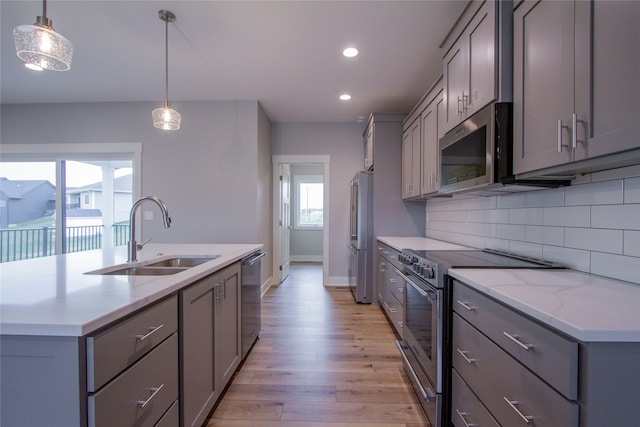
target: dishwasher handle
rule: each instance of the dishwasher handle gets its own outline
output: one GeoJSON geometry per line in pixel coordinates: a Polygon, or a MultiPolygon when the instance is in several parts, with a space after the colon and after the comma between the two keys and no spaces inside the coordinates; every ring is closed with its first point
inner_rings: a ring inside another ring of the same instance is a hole
{"type": "Polygon", "coordinates": [[[261,252],[250,258],[247,258],[242,261],[242,264],[251,266],[255,264],[258,261],[265,256],[266,256],[266,252],[261,252]]]}

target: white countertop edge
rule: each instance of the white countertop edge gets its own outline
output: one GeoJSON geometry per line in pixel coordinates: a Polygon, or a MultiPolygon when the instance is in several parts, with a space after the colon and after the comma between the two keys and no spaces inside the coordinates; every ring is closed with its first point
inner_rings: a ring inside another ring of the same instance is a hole
{"type": "Polygon", "coordinates": [[[378,236],[377,240],[399,251],[404,249],[425,250],[471,250],[475,248],[452,243],[435,239],[423,237],[404,237],[382,236],[378,236]]]}
{"type": "Polygon", "coordinates": [[[486,284],[477,281],[465,274],[464,268],[459,270],[451,269],[447,273],[452,277],[458,279],[467,285],[525,314],[582,342],[640,342],[640,330],[598,329],[586,329],[531,306],[518,299],[508,296],[486,284]]]}
{"type": "Polygon", "coordinates": [[[58,336],[79,337],[87,335],[104,327],[176,292],[202,278],[222,269],[263,248],[263,244],[148,244],[144,251],[139,251],[139,263],[150,259],[164,257],[171,255],[183,255],[187,253],[191,255],[210,254],[209,247],[223,247],[228,250],[219,257],[200,265],[190,268],[185,271],[174,275],[153,277],[154,283],[162,283],[157,286],[157,291],[151,292],[144,296],[139,297],[122,306],[105,313],[83,324],[44,323],[40,322],[17,322],[7,321],[3,318],[0,324],[0,335],[49,336],[58,336]]]}

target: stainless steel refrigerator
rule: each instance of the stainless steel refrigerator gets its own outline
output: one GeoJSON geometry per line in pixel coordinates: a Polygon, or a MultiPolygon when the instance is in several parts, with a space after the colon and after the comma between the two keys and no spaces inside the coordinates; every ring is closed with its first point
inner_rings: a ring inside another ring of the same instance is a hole
{"type": "Polygon", "coordinates": [[[349,278],[349,286],[357,303],[372,303],[374,299],[373,284],[373,255],[374,251],[373,232],[373,172],[360,171],[354,177],[351,182],[350,213],[350,243],[349,278]]]}

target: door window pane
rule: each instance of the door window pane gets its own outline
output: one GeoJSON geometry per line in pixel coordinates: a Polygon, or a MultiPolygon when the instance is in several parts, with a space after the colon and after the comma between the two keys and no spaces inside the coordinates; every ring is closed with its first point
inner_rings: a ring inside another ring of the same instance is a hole
{"type": "Polygon", "coordinates": [[[320,228],[323,226],[323,180],[299,178],[296,185],[297,194],[296,227],[303,228],[307,227],[320,228]]]}
{"type": "Polygon", "coordinates": [[[5,262],[50,255],[96,249],[127,244],[129,228],[128,214],[133,201],[133,160],[65,160],[54,162],[0,162],[0,262],[5,262]],[[57,168],[64,182],[56,183],[57,168]],[[57,233],[57,227],[61,227],[65,231],[57,233]],[[56,236],[64,238],[56,240],[56,236]]]}

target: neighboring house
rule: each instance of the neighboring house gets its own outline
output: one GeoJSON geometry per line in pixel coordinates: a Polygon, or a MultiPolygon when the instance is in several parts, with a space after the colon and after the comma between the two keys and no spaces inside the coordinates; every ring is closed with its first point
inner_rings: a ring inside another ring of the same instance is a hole
{"type": "Polygon", "coordinates": [[[0,176],[0,228],[4,228],[48,215],[52,215],[55,211],[55,186],[46,180],[10,180],[0,176]]]}
{"type": "MultiPolygon", "coordinates": [[[[93,209],[104,210],[103,199],[102,183],[98,182],[81,187],[73,188],[68,188],[66,192],[67,218],[71,209],[89,210],[93,209]]],[[[114,222],[119,222],[128,220],[131,206],[133,202],[132,197],[132,192],[133,182],[132,175],[128,174],[114,179],[114,222]]]]}

